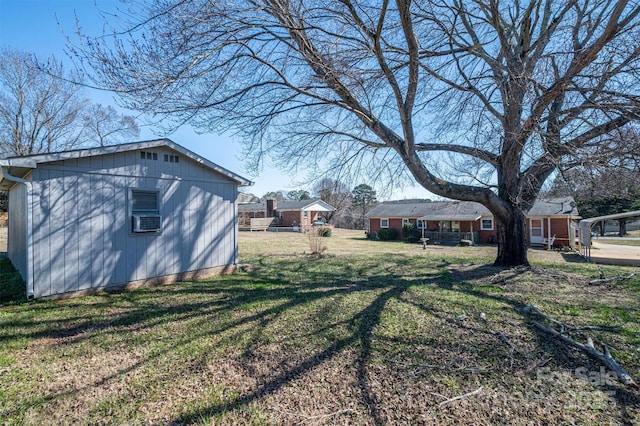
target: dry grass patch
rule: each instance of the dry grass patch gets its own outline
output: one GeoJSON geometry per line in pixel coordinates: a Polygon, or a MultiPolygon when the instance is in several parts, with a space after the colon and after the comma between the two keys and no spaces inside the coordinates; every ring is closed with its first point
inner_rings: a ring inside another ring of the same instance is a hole
{"type": "Polygon", "coordinates": [[[535,330],[520,309],[532,302],[547,314],[573,325],[597,325],[603,328],[588,333],[612,346],[615,356],[633,376],[640,377],[640,283],[637,277],[620,284],[592,286],[587,282],[598,275],[598,269],[556,252],[531,252],[534,268],[502,270],[489,266],[496,250],[489,247],[451,247],[368,241],[360,233],[337,230],[326,242],[328,248],[323,256],[311,255],[306,237],[298,234],[244,233],[240,235],[241,273],[213,279],[61,301],[44,301],[0,308],[0,423],[13,424],[356,424],[637,424],[640,420],[640,402],[637,391],[600,379],[600,365],[535,330]]]}

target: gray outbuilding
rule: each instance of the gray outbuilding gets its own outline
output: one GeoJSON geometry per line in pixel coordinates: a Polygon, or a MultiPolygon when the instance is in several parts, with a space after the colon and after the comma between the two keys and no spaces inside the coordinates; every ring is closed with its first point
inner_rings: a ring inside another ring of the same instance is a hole
{"type": "Polygon", "coordinates": [[[238,187],[251,185],[250,181],[211,162],[168,139],[161,139],[113,146],[10,158],[0,160],[1,171],[0,188],[9,190],[8,256],[25,281],[27,297],[37,297],[80,292],[90,292],[103,288],[175,281],[219,273],[235,267],[238,255],[237,201],[238,187]]]}

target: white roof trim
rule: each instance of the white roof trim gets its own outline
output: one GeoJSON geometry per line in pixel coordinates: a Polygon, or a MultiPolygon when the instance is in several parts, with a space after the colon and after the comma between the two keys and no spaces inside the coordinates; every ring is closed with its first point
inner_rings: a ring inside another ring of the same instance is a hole
{"type": "Polygon", "coordinates": [[[324,202],[317,201],[313,203],[306,206],[302,208],[302,211],[314,211],[331,212],[335,210],[324,202]]]}
{"type": "Polygon", "coordinates": [[[428,221],[476,221],[483,217],[481,215],[426,215],[419,218],[419,220],[428,221]]]}
{"type": "Polygon", "coordinates": [[[37,164],[42,163],[51,162],[117,153],[161,147],[165,146],[178,152],[194,161],[203,165],[235,181],[241,186],[248,186],[253,185],[253,182],[218,165],[174,142],[166,138],[154,140],[128,143],[123,144],[92,148],[72,150],[55,153],[38,154],[21,157],[14,157],[3,160],[0,160],[0,165],[15,167],[32,168],[37,168],[37,164]]]}

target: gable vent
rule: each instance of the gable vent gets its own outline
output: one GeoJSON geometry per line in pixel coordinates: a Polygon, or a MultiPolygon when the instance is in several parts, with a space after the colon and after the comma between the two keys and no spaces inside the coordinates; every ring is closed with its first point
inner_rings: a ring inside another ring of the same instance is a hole
{"type": "Polygon", "coordinates": [[[156,232],[161,231],[162,227],[162,219],[161,215],[155,214],[133,214],[133,232],[139,233],[140,232],[156,232]]]}
{"type": "Polygon", "coordinates": [[[141,156],[141,159],[152,160],[158,160],[158,154],[154,152],[142,151],[140,152],[141,156]]]}

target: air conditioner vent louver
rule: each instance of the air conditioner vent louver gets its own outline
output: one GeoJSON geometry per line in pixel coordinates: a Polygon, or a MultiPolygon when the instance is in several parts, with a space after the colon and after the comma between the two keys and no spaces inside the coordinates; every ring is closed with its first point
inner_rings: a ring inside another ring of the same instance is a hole
{"type": "Polygon", "coordinates": [[[162,219],[161,215],[155,214],[133,214],[133,232],[156,232],[161,230],[162,226],[162,219]]]}

